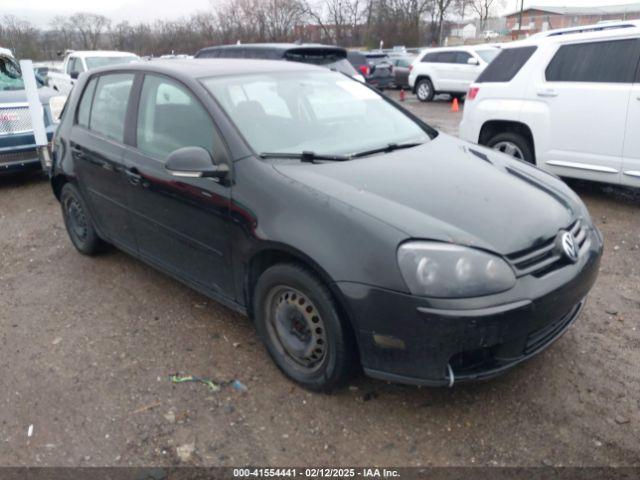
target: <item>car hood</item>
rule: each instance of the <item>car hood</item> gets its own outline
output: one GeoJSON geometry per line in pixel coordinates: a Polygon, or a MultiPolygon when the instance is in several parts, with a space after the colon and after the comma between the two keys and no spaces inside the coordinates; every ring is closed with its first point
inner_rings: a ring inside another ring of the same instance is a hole
{"type": "Polygon", "coordinates": [[[345,204],[350,208],[356,208],[406,233],[407,237],[445,241],[486,249],[505,255],[533,246],[556,235],[558,231],[571,225],[580,215],[582,208],[578,197],[560,180],[531,166],[500,153],[461,141],[440,133],[435,139],[421,146],[344,162],[313,164],[285,162],[273,164],[277,171],[289,178],[325,194],[345,204]]]}

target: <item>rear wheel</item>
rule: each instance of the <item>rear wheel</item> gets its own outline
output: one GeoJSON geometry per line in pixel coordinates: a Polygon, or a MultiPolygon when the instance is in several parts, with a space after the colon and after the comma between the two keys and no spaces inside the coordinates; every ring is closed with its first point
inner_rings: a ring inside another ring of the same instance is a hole
{"type": "Polygon", "coordinates": [[[329,290],[318,278],[305,268],[295,264],[278,264],[267,269],[258,280],[254,296],[254,308],[257,330],[276,364],[288,377],[310,390],[327,392],[342,386],[353,374],[357,365],[354,342],[345,323],[346,319],[341,319],[336,305],[329,290]]]}
{"type": "Polygon", "coordinates": [[[421,79],[416,86],[416,95],[419,100],[423,102],[428,102],[432,101],[435,93],[434,91],[432,82],[428,79],[421,79]]]}
{"type": "Polygon", "coordinates": [[[71,241],[77,250],[81,253],[87,255],[94,255],[104,250],[106,243],[100,239],[94,227],[94,223],[86,206],[78,190],[73,184],[68,183],[63,186],[61,193],[60,200],[65,226],[71,241]]]}
{"type": "Polygon", "coordinates": [[[487,146],[493,149],[501,152],[523,161],[530,163],[535,164],[535,158],[529,141],[523,136],[517,133],[511,132],[506,132],[495,135],[487,142],[487,146]]]}

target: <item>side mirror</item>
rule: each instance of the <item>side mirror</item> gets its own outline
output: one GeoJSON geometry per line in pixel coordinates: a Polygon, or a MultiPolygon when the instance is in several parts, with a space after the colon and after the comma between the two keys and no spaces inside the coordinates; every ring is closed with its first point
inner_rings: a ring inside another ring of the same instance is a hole
{"type": "Polygon", "coordinates": [[[467,60],[467,64],[472,65],[479,65],[479,61],[475,58],[472,57],[467,60]]]}
{"type": "Polygon", "coordinates": [[[165,165],[165,169],[170,172],[173,176],[179,177],[202,178],[206,177],[213,178],[223,178],[227,176],[229,172],[229,167],[225,164],[216,164],[208,151],[201,147],[194,146],[190,147],[183,147],[176,150],[167,157],[165,165]]]}
{"type": "Polygon", "coordinates": [[[69,75],[71,79],[72,79],[76,80],[78,77],[80,73],[81,72],[75,71],[71,71],[69,75]]]}

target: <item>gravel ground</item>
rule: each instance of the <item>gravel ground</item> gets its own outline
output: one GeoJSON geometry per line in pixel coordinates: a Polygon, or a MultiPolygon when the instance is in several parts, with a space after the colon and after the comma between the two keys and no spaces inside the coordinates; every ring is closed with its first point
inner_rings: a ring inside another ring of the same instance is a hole
{"type": "MultiPolygon", "coordinates": [[[[415,388],[358,378],[345,390],[331,396],[308,393],[286,380],[277,370],[258,341],[251,322],[116,250],[93,259],[77,254],[66,237],[58,206],[46,182],[37,176],[0,178],[0,399],[0,465],[242,465],[514,465],[640,465],[640,195],[630,190],[584,183],[571,184],[586,203],[607,241],[599,279],[579,320],[552,348],[509,374],[489,382],[446,389],[415,388]],[[198,383],[172,384],[168,375],[178,372],[206,376],[222,382],[238,379],[248,388],[244,393],[228,386],[215,393],[198,383]]],[[[433,124],[455,135],[459,114],[450,113],[447,100],[425,105],[409,99],[406,106],[433,124]]]]}

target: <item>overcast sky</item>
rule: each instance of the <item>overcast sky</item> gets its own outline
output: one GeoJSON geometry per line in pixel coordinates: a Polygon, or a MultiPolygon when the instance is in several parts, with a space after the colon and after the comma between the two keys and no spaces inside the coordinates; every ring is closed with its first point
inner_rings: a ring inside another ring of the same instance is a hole
{"type": "MultiPolygon", "coordinates": [[[[47,26],[49,22],[55,15],[68,14],[79,11],[88,11],[102,14],[107,16],[116,22],[126,19],[133,23],[141,21],[152,21],[158,19],[167,19],[188,16],[195,12],[209,9],[216,0],[69,0],[0,0],[0,14],[12,14],[30,21],[39,26],[47,26]]],[[[632,0],[525,0],[525,8],[529,5],[566,6],[588,6],[608,4],[619,4],[632,3],[632,0]]],[[[502,13],[515,11],[519,6],[521,0],[504,0],[504,5],[502,13]]]]}

